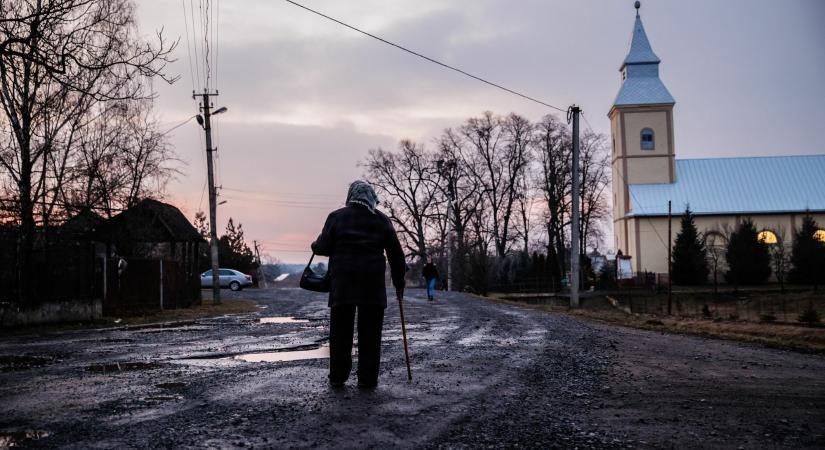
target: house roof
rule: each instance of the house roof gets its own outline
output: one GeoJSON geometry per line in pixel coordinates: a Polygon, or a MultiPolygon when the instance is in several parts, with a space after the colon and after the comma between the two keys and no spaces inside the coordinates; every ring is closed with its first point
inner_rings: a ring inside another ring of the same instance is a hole
{"type": "Polygon", "coordinates": [[[184,242],[203,241],[203,239],[195,228],[182,213],[179,209],[171,205],[150,199],[145,199],[114,217],[106,221],[98,227],[98,238],[104,241],[159,242],[184,242]]]}
{"type": "Polygon", "coordinates": [[[825,186],[823,175],[825,171],[825,154],[801,156],[720,158],[708,159],[687,159],[675,161],[676,181],[671,184],[643,184],[629,185],[631,209],[627,216],[655,216],[667,214],[668,200],[672,201],[672,212],[679,215],[688,205],[696,215],[763,214],[813,211],[825,211],[825,186]]]}
{"type": "Polygon", "coordinates": [[[92,233],[104,222],[104,219],[99,215],[89,209],[83,209],[73,216],[64,222],[60,229],[62,232],[77,235],[84,235],[92,233]]]}

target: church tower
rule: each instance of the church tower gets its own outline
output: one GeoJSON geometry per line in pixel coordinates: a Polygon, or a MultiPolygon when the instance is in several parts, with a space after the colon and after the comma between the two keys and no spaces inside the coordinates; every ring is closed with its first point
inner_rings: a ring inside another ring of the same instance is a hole
{"type": "Polygon", "coordinates": [[[627,184],[650,184],[673,183],[675,179],[675,158],[672,111],[675,101],[659,78],[659,68],[660,60],[653,51],[648,40],[639,14],[640,2],[635,1],[636,17],[629,51],[620,68],[622,86],[608,114],[611,123],[614,227],[615,246],[625,254],[631,254],[627,214],[633,210],[633,204],[627,184]]]}

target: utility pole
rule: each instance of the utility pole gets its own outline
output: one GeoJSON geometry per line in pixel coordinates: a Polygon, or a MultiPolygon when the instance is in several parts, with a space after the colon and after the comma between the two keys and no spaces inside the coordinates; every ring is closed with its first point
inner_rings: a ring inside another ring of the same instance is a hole
{"type": "Polygon", "coordinates": [[[579,118],[581,110],[578,106],[572,105],[568,111],[568,123],[572,117],[572,141],[573,145],[572,154],[572,196],[571,251],[570,304],[571,308],[579,308],[579,285],[580,247],[579,224],[580,220],[579,199],[580,192],[579,167],[579,118]]]}
{"type": "Polygon", "coordinates": [[[447,290],[452,292],[452,248],[453,244],[452,221],[452,217],[453,205],[455,198],[454,174],[456,167],[456,160],[451,160],[447,161],[441,160],[437,160],[437,166],[440,172],[447,178],[448,186],[448,196],[446,232],[446,248],[447,270],[447,290]]]}
{"type": "Polygon", "coordinates": [[[667,315],[671,315],[671,309],[673,301],[673,237],[671,234],[672,225],[671,227],[672,218],[670,210],[670,199],[667,202],[667,315]]]}
{"type": "Polygon", "coordinates": [[[220,108],[213,113],[211,111],[212,106],[209,97],[218,95],[217,91],[214,93],[208,93],[205,89],[202,94],[196,94],[193,90],[193,100],[200,96],[202,97],[200,108],[203,112],[203,116],[197,115],[198,121],[202,126],[205,131],[207,168],[208,172],[209,203],[210,215],[210,244],[211,256],[213,300],[216,305],[221,303],[220,293],[218,243],[216,227],[217,217],[216,190],[214,179],[213,158],[213,153],[216,149],[212,148],[211,125],[211,115],[222,113],[226,111],[225,107],[220,108]]]}
{"type": "Polygon", "coordinates": [[[254,246],[255,251],[258,264],[258,277],[259,283],[265,288],[267,287],[263,269],[262,270],[262,265],[260,257],[259,246],[256,240],[253,240],[254,246]]]}

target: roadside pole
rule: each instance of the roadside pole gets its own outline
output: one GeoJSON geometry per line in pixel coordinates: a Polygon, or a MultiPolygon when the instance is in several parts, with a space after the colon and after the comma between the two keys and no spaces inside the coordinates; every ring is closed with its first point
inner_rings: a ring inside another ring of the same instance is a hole
{"type": "Polygon", "coordinates": [[[670,199],[667,202],[667,315],[671,315],[671,309],[673,302],[673,237],[670,232],[672,228],[671,224],[670,199]]]}
{"type": "MultiPolygon", "coordinates": [[[[205,131],[207,168],[208,172],[209,205],[210,213],[210,243],[212,274],[212,282],[213,300],[215,304],[221,304],[219,274],[219,262],[218,243],[216,227],[217,216],[216,191],[214,180],[213,157],[213,153],[211,131],[211,106],[209,96],[218,96],[217,92],[210,94],[205,90],[203,94],[199,94],[202,98],[201,110],[203,111],[203,121],[202,125],[205,131]]],[[[193,98],[197,98],[197,95],[193,92],[193,98]]],[[[226,111],[223,107],[219,112],[226,111]]]]}
{"type": "Polygon", "coordinates": [[[456,160],[443,161],[445,160],[437,160],[437,167],[442,176],[446,177],[448,184],[447,194],[448,194],[446,233],[446,249],[447,271],[447,291],[452,291],[452,256],[453,236],[452,217],[455,198],[455,188],[453,179],[455,174],[456,164],[456,160]]]}
{"type": "Polygon", "coordinates": [[[258,264],[258,276],[259,286],[266,288],[267,286],[266,280],[264,274],[260,257],[259,246],[256,240],[253,241],[257,260],[258,264]]]}
{"type": "Polygon", "coordinates": [[[572,185],[571,244],[571,266],[570,289],[570,308],[578,308],[580,304],[579,299],[579,281],[580,253],[579,248],[580,244],[579,227],[580,218],[579,201],[580,190],[579,169],[579,120],[581,109],[573,104],[568,111],[568,121],[572,115],[572,142],[573,146],[572,153],[572,185]]]}

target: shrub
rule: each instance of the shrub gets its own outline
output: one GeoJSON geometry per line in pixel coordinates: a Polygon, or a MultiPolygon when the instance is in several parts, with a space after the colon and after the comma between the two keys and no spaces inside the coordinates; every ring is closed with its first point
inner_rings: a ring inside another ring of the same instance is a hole
{"type": "Polygon", "coordinates": [[[777,319],[775,315],[771,314],[763,314],[761,315],[760,316],[760,322],[767,323],[772,323],[776,321],[777,319]]]}
{"type": "Polygon", "coordinates": [[[818,230],[818,226],[814,219],[807,214],[802,221],[802,225],[799,231],[795,234],[792,249],[791,260],[792,268],[789,273],[789,281],[793,283],[806,284],[820,284],[825,283],[825,243],[816,239],[814,233],[818,230]]]}
{"type": "Polygon", "coordinates": [[[726,253],[726,258],[729,268],[725,276],[729,283],[738,284],[761,284],[771,275],[770,256],[766,244],[758,240],[758,233],[752,220],[748,218],[743,221],[730,237],[726,253]]]}
{"type": "Polygon", "coordinates": [[[673,283],[677,285],[697,285],[706,283],[709,272],[706,247],[697,230],[691,210],[687,208],[681,219],[681,229],[676,238],[673,249],[672,262],[673,283]]]}
{"type": "Polygon", "coordinates": [[[810,304],[808,309],[802,313],[798,317],[798,321],[806,324],[813,325],[819,323],[821,319],[820,315],[810,304]]]}

